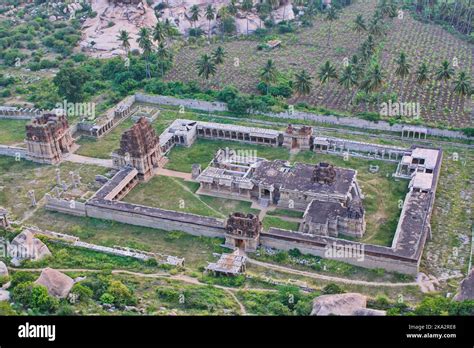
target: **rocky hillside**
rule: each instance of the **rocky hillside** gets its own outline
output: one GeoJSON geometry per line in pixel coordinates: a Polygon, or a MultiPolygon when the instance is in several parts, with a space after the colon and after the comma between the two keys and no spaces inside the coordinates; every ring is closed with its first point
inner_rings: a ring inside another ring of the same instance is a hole
{"type": "MultiPolygon", "coordinates": [[[[120,30],[125,30],[130,33],[132,50],[138,48],[136,41],[137,33],[141,27],[153,27],[158,20],[157,16],[162,20],[169,19],[171,23],[175,25],[182,34],[186,35],[191,28],[201,28],[204,33],[217,33],[218,29],[219,19],[217,18],[209,22],[205,17],[205,8],[211,3],[217,12],[223,7],[230,4],[231,0],[168,0],[164,1],[156,0],[150,2],[138,0],[91,0],[92,11],[98,14],[93,18],[88,18],[83,25],[83,37],[80,44],[82,49],[96,57],[106,58],[122,54],[123,52],[117,39],[120,30]],[[199,20],[194,23],[190,21],[190,10],[193,5],[198,5],[201,14],[199,20]]],[[[235,16],[236,31],[243,34],[247,33],[247,25],[249,33],[264,26],[255,9],[248,14],[239,9],[235,16]]],[[[272,12],[271,16],[275,22],[294,18],[291,0],[281,0],[281,6],[272,12]]]]}

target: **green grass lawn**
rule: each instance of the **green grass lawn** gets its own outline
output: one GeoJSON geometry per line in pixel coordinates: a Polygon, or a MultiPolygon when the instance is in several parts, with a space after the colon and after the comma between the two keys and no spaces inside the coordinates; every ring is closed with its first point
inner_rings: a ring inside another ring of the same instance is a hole
{"type": "Polygon", "coordinates": [[[328,162],[336,166],[354,169],[358,171],[357,176],[358,181],[365,196],[363,203],[366,213],[366,231],[363,237],[358,240],[369,243],[380,245],[390,246],[392,242],[396,229],[401,210],[398,205],[399,200],[404,200],[405,196],[408,191],[408,180],[395,179],[390,175],[396,171],[396,164],[387,162],[350,157],[346,160],[339,156],[334,155],[315,153],[306,151],[298,153],[295,157],[295,161],[310,163],[328,162]],[[368,171],[369,165],[379,165],[379,173],[373,174],[368,171]]]}
{"type": "Polygon", "coordinates": [[[33,224],[41,228],[78,236],[82,241],[112,247],[116,245],[181,257],[185,258],[186,267],[195,271],[216,259],[212,256],[213,252],[223,253],[226,249],[220,247],[224,240],[219,238],[197,237],[181,232],[169,232],[157,229],[142,227],[86,217],[78,217],[46,210],[41,207],[26,223],[33,224]]]}
{"type": "Polygon", "coordinates": [[[203,169],[206,168],[214,156],[218,149],[227,147],[236,150],[256,150],[256,157],[261,157],[270,160],[279,159],[284,160],[288,160],[290,155],[286,148],[275,148],[267,146],[246,144],[234,141],[227,141],[203,139],[199,139],[189,148],[177,146],[171,150],[168,156],[170,160],[165,167],[172,170],[184,172],[191,172],[192,164],[199,163],[203,169]]]}
{"type": "Polygon", "coordinates": [[[295,218],[302,218],[304,213],[300,211],[284,209],[276,209],[274,210],[269,210],[267,213],[267,215],[275,216],[279,216],[295,218]]]}
{"type": "Polygon", "coordinates": [[[267,231],[268,229],[272,227],[279,228],[287,230],[298,231],[299,227],[299,223],[291,221],[287,221],[273,216],[266,216],[263,220],[263,229],[267,231]]]}
{"type": "Polygon", "coordinates": [[[75,152],[80,155],[105,159],[109,159],[111,154],[114,150],[118,149],[120,145],[120,140],[123,132],[130,128],[134,123],[130,117],[129,119],[125,120],[114,129],[110,133],[99,139],[95,139],[88,137],[83,137],[77,142],[81,147],[75,152]]]}
{"type": "Polygon", "coordinates": [[[5,145],[10,145],[18,143],[22,143],[24,141],[26,132],[25,127],[28,121],[29,120],[18,120],[4,119],[0,119],[0,144],[5,145]]]}
{"type": "Polygon", "coordinates": [[[156,207],[164,209],[180,211],[189,213],[220,218],[225,218],[229,214],[235,212],[249,212],[258,213],[258,210],[251,209],[251,202],[219,198],[210,196],[198,195],[194,193],[198,187],[198,183],[186,182],[181,179],[162,176],[156,176],[148,182],[140,184],[131,191],[123,200],[128,202],[156,207]]]}

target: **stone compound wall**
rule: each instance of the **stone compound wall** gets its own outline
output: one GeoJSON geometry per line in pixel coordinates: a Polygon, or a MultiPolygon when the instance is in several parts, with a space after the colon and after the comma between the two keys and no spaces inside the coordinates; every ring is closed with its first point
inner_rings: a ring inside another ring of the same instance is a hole
{"type": "MultiPolygon", "coordinates": [[[[290,113],[262,113],[262,115],[278,118],[296,120],[294,119],[305,120],[309,120],[320,123],[332,125],[340,125],[365,129],[370,129],[382,131],[387,131],[401,133],[404,126],[403,124],[397,124],[391,125],[385,121],[374,122],[354,117],[345,117],[318,115],[312,113],[297,111],[290,113]]],[[[227,104],[220,102],[211,102],[188,99],[183,99],[167,96],[156,96],[141,94],[135,94],[135,101],[138,102],[177,106],[209,112],[216,111],[227,111],[227,104]]],[[[462,139],[470,139],[460,131],[454,131],[429,127],[425,127],[428,135],[462,139]]]]}
{"type": "MultiPolygon", "coordinates": [[[[163,209],[152,209],[160,213],[161,217],[146,213],[138,209],[117,209],[99,204],[86,204],[86,215],[89,217],[115,221],[127,224],[164,230],[167,231],[182,231],[196,236],[217,237],[224,238],[225,226],[224,221],[214,218],[215,222],[214,226],[206,226],[195,223],[192,220],[196,221],[204,217],[191,214],[179,213],[179,214],[188,216],[191,221],[185,221],[177,219],[174,211],[169,211],[169,215],[163,209]]],[[[131,205],[139,209],[139,205],[131,205]]]]}
{"type": "Polygon", "coordinates": [[[77,216],[86,216],[86,204],[81,202],[72,201],[53,197],[47,193],[46,198],[46,204],[45,208],[49,210],[56,211],[77,216]]]}
{"type": "Polygon", "coordinates": [[[27,150],[24,148],[14,147],[12,146],[0,145],[0,155],[7,156],[15,157],[19,158],[24,159],[26,158],[27,150]]]}
{"type": "Polygon", "coordinates": [[[140,94],[136,94],[135,97],[136,102],[167,105],[178,106],[182,106],[186,108],[201,110],[206,111],[227,111],[227,107],[226,103],[218,102],[210,102],[191,99],[181,99],[173,97],[167,96],[160,96],[140,94]]]}
{"type": "MultiPolygon", "coordinates": [[[[388,254],[390,248],[387,248],[387,254],[379,253],[372,253],[367,251],[367,244],[363,254],[363,258],[359,259],[356,257],[345,258],[341,257],[330,257],[326,255],[327,244],[323,243],[311,243],[294,240],[288,240],[265,232],[260,235],[260,244],[263,246],[280,250],[286,250],[297,249],[304,254],[308,254],[328,259],[332,259],[350,264],[356,266],[371,269],[381,268],[391,272],[396,272],[404,274],[415,275],[418,273],[418,262],[415,260],[398,258],[388,254]]],[[[334,238],[328,238],[340,244],[342,240],[334,238]]],[[[357,245],[362,243],[353,243],[357,245]]]]}

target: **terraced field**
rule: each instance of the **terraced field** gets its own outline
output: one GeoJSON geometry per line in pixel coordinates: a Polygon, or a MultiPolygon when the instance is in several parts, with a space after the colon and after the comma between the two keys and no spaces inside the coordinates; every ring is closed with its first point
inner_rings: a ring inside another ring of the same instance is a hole
{"type": "MultiPolygon", "coordinates": [[[[317,75],[320,66],[327,60],[331,61],[339,74],[343,70],[344,58],[350,58],[367,37],[366,33],[359,34],[353,31],[353,21],[358,14],[362,15],[367,23],[370,19],[376,6],[376,0],[359,1],[344,9],[333,23],[329,23],[323,16],[319,16],[310,28],[299,28],[297,32],[277,36],[282,42],[281,47],[271,51],[257,50],[259,42],[255,40],[241,39],[198,46],[194,45],[185,46],[177,52],[174,66],[167,76],[167,80],[197,81],[204,88],[219,89],[231,84],[248,93],[257,93],[260,71],[268,59],[272,59],[280,72],[290,78],[303,68],[313,76],[313,87],[309,96],[289,98],[288,103],[305,102],[309,104],[345,112],[354,113],[366,111],[379,112],[379,107],[373,104],[353,106],[349,104],[358,89],[348,90],[338,84],[337,80],[332,80],[323,86],[318,80],[317,75]],[[227,53],[226,61],[217,67],[217,73],[206,82],[197,76],[195,64],[201,55],[215,50],[220,44],[227,53]],[[329,29],[331,33],[329,46],[327,42],[329,29]]],[[[387,20],[388,27],[386,36],[381,39],[376,49],[384,77],[381,93],[396,93],[399,102],[420,102],[421,119],[428,124],[456,127],[467,127],[471,125],[472,102],[469,98],[455,94],[453,90],[453,78],[446,82],[436,81],[432,77],[424,86],[415,84],[417,67],[423,62],[427,62],[431,75],[444,59],[452,62],[455,57],[458,63],[454,73],[464,70],[471,76],[474,69],[474,47],[450,34],[439,26],[421,23],[415,20],[407,13],[400,19],[387,20]],[[411,69],[409,76],[402,80],[395,73],[395,61],[402,51],[406,52],[411,69]]]]}

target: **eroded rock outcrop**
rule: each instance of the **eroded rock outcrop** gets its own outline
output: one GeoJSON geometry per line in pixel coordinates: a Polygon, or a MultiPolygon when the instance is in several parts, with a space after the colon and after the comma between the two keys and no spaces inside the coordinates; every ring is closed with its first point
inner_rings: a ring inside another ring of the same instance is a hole
{"type": "Polygon", "coordinates": [[[45,268],[42,272],[39,278],[34,282],[37,284],[42,285],[46,287],[50,295],[59,298],[66,298],[74,284],[74,280],[68,276],[56,270],[49,268],[45,268]]]}
{"type": "Polygon", "coordinates": [[[310,315],[321,316],[335,315],[342,316],[354,316],[385,315],[385,311],[375,310],[366,308],[367,302],[367,297],[361,294],[355,293],[344,293],[346,294],[324,295],[320,296],[314,299],[313,304],[313,309],[310,315]]]}
{"type": "Polygon", "coordinates": [[[37,261],[51,255],[51,253],[46,245],[40,240],[34,237],[33,232],[32,234],[29,230],[25,230],[15,237],[10,244],[9,248],[9,252],[12,257],[12,263],[17,264],[21,263],[24,260],[30,260],[37,261]]]}
{"type": "Polygon", "coordinates": [[[474,298],[474,269],[471,269],[469,276],[464,279],[463,280],[460,284],[459,292],[455,295],[454,300],[459,301],[469,300],[473,300],[474,298]]]}
{"type": "Polygon", "coordinates": [[[0,262],[0,277],[5,277],[9,275],[8,269],[5,263],[1,261],[0,262]]]}

